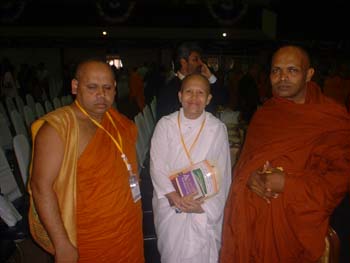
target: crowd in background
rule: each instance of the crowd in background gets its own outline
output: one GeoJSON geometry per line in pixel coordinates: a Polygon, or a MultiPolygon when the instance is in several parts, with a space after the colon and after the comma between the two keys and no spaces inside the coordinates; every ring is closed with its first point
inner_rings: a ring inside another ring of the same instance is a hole
{"type": "MultiPolygon", "coordinates": [[[[215,92],[217,104],[225,108],[227,107],[235,111],[240,111],[242,119],[248,122],[259,105],[272,96],[269,81],[269,74],[268,61],[264,64],[256,59],[252,59],[248,62],[237,59],[229,67],[225,68],[219,66],[217,72],[210,68],[218,79],[220,90],[215,92]]],[[[70,94],[70,82],[74,69],[74,64],[63,66],[61,79],[57,80],[48,70],[44,61],[34,65],[25,62],[20,65],[14,65],[8,57],[2,57],[0,67],[0,76],[1,98],[19,96],[24,97],[27,93],[32,94],[36,101],[44,101],[47,97],[60,96],[70,94]],[[49,94],[55,89],[57,94],[49,94]],[[60,87],[49,87],[55,85],[60,87]]],[[[118,81],[116,104],[119,110],[131,119],[147,104],[157,95],[162,87],[174,74],[170,68],[153,61],[144,63],[130,68],[112,66],[118,81]]],[[[327,96],[331,97],[349,109],[350,87],[350,67],[349,62],[342,59],[322,63],[316,57],[314,64],[316,71],[313,80],[327,96]]]]}

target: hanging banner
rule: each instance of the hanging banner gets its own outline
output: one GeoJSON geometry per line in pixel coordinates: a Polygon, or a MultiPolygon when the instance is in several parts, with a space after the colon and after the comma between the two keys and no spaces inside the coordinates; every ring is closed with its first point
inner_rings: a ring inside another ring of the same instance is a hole
{"type": "Polygon", "coordinates": [[[120,0],[100,0],[96,1],[96,6],[98,14],[101,18],[110,23],[120,23],[126,21],[129,17],[136,4],[136,1],[120,0]]]}
{"type": "Polygon", "coordinates": [[[0,21],[3,23],[12,23],[16,21],[21,15],[26,5],[26,1],[24,0],[1,0],[0,3],[0,21]]]}
{"type": "Polygon", "coordinates": [[[222,25],[232,25],[238,21],[246,12],[248,8],[248,4],[247,4],[246,0],[206,0],[209,11],[212,16],[216,20],[222,25]]]}

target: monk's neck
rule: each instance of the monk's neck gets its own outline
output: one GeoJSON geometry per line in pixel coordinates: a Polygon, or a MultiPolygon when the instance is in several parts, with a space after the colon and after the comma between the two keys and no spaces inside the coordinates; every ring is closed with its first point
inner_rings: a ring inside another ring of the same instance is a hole
{"type": "Polygon", "coordinates": [[[73,105],[73,106],[78,118],[82,120],[87,120],[91,121],[89,117],[90,117],[99,123],[101,123],[105,114],[106,113],[100,114],[96,114],[90,113],[86,111],[87,115],[80,110],[76,105],[73,105]]]}

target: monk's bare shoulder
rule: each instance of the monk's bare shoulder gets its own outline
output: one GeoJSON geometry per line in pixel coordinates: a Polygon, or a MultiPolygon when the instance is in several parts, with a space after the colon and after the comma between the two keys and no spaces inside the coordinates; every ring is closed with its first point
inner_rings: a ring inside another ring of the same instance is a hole
{"type": "Polygon", "coordinates": [[[53,180],[58,174],[63,158],[64,152],[64,147],[63,142],[58,133],[49,123],[45,122],[39,130],[35,138],[34,154],[33,159],[33,166],[32,181],[36,182],[36,181],[40,182],[49,181],[53,180]]]}

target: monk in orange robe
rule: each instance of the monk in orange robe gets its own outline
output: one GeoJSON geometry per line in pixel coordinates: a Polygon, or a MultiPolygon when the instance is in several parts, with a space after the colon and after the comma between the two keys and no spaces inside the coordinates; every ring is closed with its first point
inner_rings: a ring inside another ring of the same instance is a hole
{"type": "Polygon", "coordinates": [[[349,188],[350,154],[350,119],[345,109],[323,95],[315,84],[308,85],[315,70],[310,68],[308,55],[304,49],[294,46],[286,46],[277,50],[272,59],[270,78],[274,96],[263,105],[255,114],[249,127],[244,147],[233,174],[233,184],[226,204],[223,229],[223,241],[220,259],[223,263],[257,262],[261,263],[284,262],[318,262],[325,250],[325,239],[329,225],[329,218],[333,210],[340,202],[349,188]]]}
{"type": "Polygon", "coordinates": [[[32,236],[42,247],[55,256],[55,262],[144,262],[141,202],[138,195],[132,194],[129,179],[137,170],[135,148],[137,133],[136,127],[131,121],[114,110],[111,106],[114,100],[116,84],[113,73],[108,64],[97,60],[86,60],[79,65],[75,77],[72,81],[72,93],[76,95],[76,101],[71,105],[57,109],[35,122],[32,127],[34,144],[29,189],[31,200],[29,219],[32,236]]]}
{"type": "Polygon", "coordinates": [[[144,84],[143,79],[139,73],[137,72],[136,68],[130,73],[129,82],[129,99],[132,103],[132,101],[136,102],[137,106],[141,112],[145,106],[144,88],[144,84]]]}

